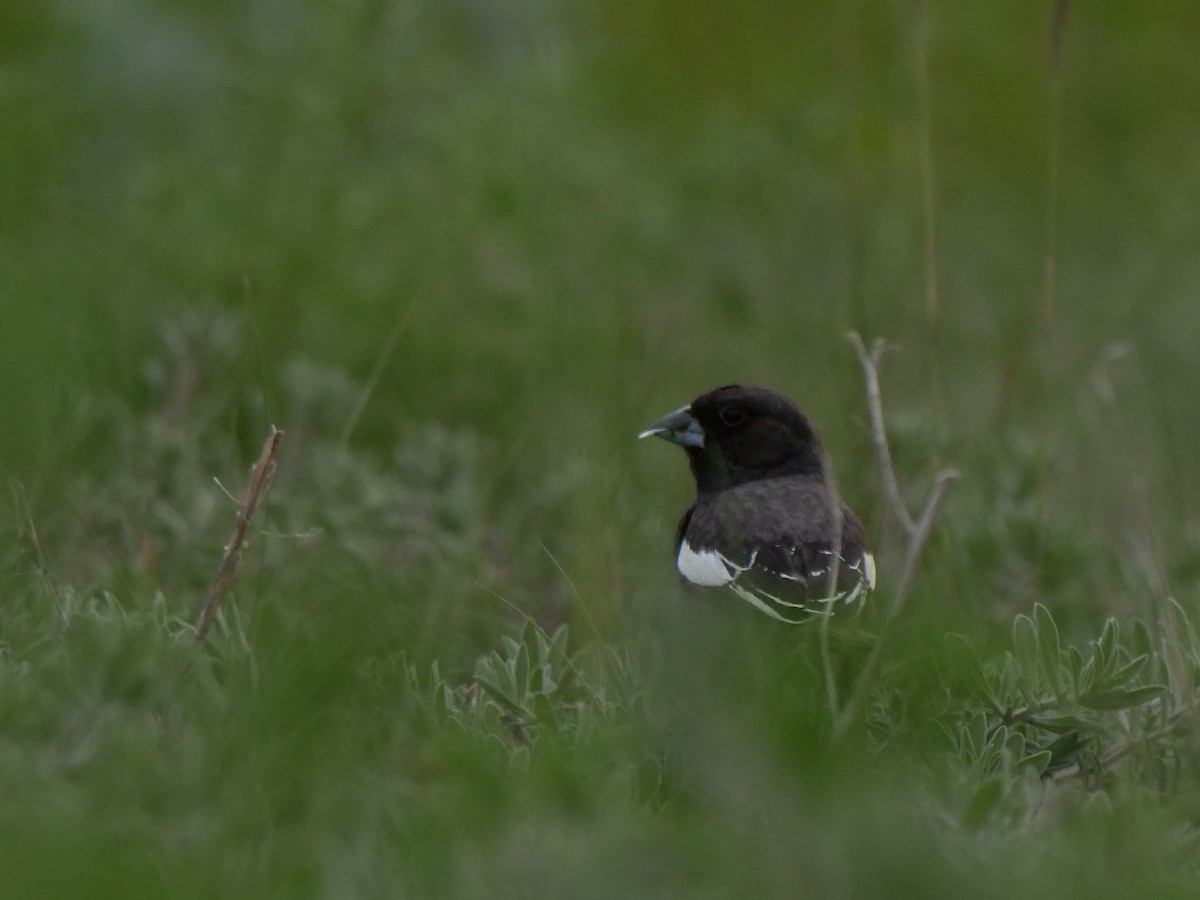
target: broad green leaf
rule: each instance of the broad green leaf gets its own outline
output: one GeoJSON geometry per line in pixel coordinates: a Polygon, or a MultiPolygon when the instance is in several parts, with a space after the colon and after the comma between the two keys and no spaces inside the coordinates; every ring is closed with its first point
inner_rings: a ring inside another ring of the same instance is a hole
{"type": "Polygon", "coordinates": [[[1048,767],[1058,768],[1074,760],[1079,753],[1088,746],[1088,740],[1078,731],[1073,730],[1065,733],[1042,749],[1051,754],[1051,761],[1048,767]]]}
{"type": "Polygon", "coordinates": [[[1034,615],[1037,632],[1037,639],[1043,671],[1047,682],[1057,697],[1061,699],[1063,694],[1059,632],[1051,613],[1043,604],[1037,603],[1034,607],[1034,615]]]}
{"type": "Polygon", "coordinates": [[[1028,755],[1019,761],[1017,768],[1029,768],[1035,771],[1040,775],[1044,775],[1050,763],[1052,755],[1050,750],[1043,750],[1028,755]]]}
{"type": "Polygon", "coordinates": [[[559,724],[557,714],[554,705],[549,698],[544,694],[536,694],[533,699],[533,708],[537,718],[538,722],[555,730],[559,730],[559,724]]]}
{"type": "Polygon", "coordinates": [[[550,661],[550,646],[549,641],[542,630],[538,628],[533,630],[529,640],[525,642],[530,649],[531,664],[535,668],[545,665],[550,661]]]}
{"type": "Polygon", "coordinates": [[[539,629],[532,620],[527,619],[522,626],[519,638],[520,644],[528,647],[534,645],[536,642],[539,629]]]}
{"type": "Polygon", "coordinates": [[[967,805],[962,815],[962,825],[971,830],[978,829],[990,816],[997,806],[1002,796],[1002,785],[999,778],[994,776],[986,779],[976,790],[967,805]]]}
{"type": "Polygon", "coordinates": [[[1004,750],[1011,758],[1019,760],[1026,755],[1026,740],[1023,734],[1014,728],[1009,730],[1004,750]]]}
{"type": "Polygon", "coordinates": [[[543,663],[536,665],[531,668],[529,683],[529,691],[534,694],[541,694],[551,692],[553,682],[549,666],[543,663]]]}
{"type": "Polygon", "coordinates": [[[1165,686],[1159,685],[1148,685],[1129,689],[1116,689],[1100,691],[1089,695],[1081,696],[1078,701],[1086,707],[1097,710],[1116,710],[1132,708],[1148,702],[1162,695],[1166,690],[1165,686]]]}
{"type": "Polygon", "coordinates": [[[494,683],[477,677],[476,681],[485,692],[495,701],[511,713],[517,716],[524,721],[531,721],[535,718],[529,711],[525,709],[512,697],[494,683]]]}
{"type": "Polygon", "coordinates": [[[948,633],[945,637],[945,645],[949,662],[953,670],[950,674],[954,678],[965,676],[973,690],[990,704],[997,711],[1001,710],[1002,704],[995,694],[982,667],[978,652],[965,636],[955,633],[948,633]]]}
{"type": "Polygon", "coordinates": [[[1009,735],[1007,727],[999,724],[988,737],[986,743],[980,755],[980,765],[986,771],[994,770],[998,766],[1009,735]]]}
{"type": "Polygon", "coordinates": [[[1148,655],[1139,655],[1114,672],[1107,681],[1107,686],[1115,688],[1125,686],[1139,675],[1148,662],[1148,655]]]}
{"type": "Polygon", "coordinates": [[[987,743],[987,715],[981,711],[975,711],[963,730],[964,744],[973,759],[979,759],[982,755],[987,743]]]}
{"type": "Polygon", "coordinates": [[[1023,674],[1027,680],[1037,680],[1032,678],[1038,667],[1038,652],[1036,628],[1031,617],[1019,613],[1014,619],[1013,628],[1013,638],[1014,648],[1023,674]]]}
{"type": "Polygon", "coordinates": [[[998,752],[1002,749],[1007,742],[1009,737],[1009,731],[1006,725],[998,725],[992,731],[987,742],[987,747],[998,752]]]}
{"type": "Polygon", "coordinates": [[[433,712],[440,718],[444,718],[447,714],[449,706],[448,692],[440,682],[432,685],[433,712]]]}
{"type": "Polygon", "coordinates": [[[1084,662],[1081,652],[1074,646],[1068,648],[1067,658],[1074,691],[1077,695],[1082,690],[1081,685],[1081,681],[1084,662]]]}
{"type": "Polygon", "coordinates": [[[1098,679],[1103,680],[1110,672],[1116,660],[1116,653],[1119,637],[1119,626],[1115,618],[1109,618],[1105,623],[1101,636],[1096,645],[1096,670],[1098,679]]]}
{"type": "Polygon", "coordinates": [[[1183,607],[1174,597],[1169,597],[1169,603],[1178,624],[1179,629],[1184,633],[1180,636],[1187,642],[1192,657],[1200,657],[1200,638],[1192,624],[1190,619],[1183,607]]]}
{"type": "Polygon", "coordinates": [[[1168,603],[1162,613],[1163,657],[1175,703],[1181,706],[1191,706],[1193,702],[1194,680],[1198,655],[1196,651],[1196,635],[1182,606],[1173,598],[1168,598],[1168,603]]]}
{"type": "Polygon", "coordinates": [[[565,658],[567,654],[569,642],[569,628],[567,624],[562,624],[555,630],[551,636],[551,642],[557,650],[561,657],[565,658]]]}
{"type": "Polygon", "coordinates": [[[527,643],[522,643],[517,652],[514,662],[513,672],[515,693],[523,703],[529,691],[530,673],[530,661],[527,643]]]}
{"type": "Polygon", "coordinates": [[[1061,734],[1088,728],[1088,723],[1077,716],[1071,715],[1040,715],[1032,717],[1028,720],[1030,725],[1043,730],[1061,734]]]}
{"type": "Polygon", "coordinates": [[[1077,695],[1082,695],[1088,692],[1093,688],[1096,678],[1096,663],[1094,655],[1087,659],[1083,666],[1077,681],[1076,691],[1077,695]]]}

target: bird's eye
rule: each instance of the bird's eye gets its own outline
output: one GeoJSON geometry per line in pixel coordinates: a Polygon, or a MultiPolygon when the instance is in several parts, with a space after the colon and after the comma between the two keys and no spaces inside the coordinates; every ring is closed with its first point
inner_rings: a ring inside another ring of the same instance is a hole
{"type": "Polygon", "coordinates": [[[721,408],[718,412],[718,416],[723,425],[730,427],[736,427],[742,424],[746,420],[747,416],[746,412],[740,407],[733,405],[728,405],[721,408]]]}

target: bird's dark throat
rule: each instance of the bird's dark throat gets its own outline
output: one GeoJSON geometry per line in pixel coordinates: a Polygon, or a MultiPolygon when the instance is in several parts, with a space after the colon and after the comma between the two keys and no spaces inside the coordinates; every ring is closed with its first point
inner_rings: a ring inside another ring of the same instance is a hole
{"type": "Polygon", "coordinates": [[[689,463],[699,494],[716,492],[754,481],[800,475],[814,475],[823,477],[824,467],[815,447],[804,449],[779,458],[745,459],[730,458],[721,447],[714,446],[707,448],[687,448],[689,463]]]}

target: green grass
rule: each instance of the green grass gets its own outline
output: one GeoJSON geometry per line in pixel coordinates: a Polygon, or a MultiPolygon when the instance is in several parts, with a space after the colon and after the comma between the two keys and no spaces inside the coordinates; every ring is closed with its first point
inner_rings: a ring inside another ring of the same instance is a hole
{"type": "Polygon", "coordinates": [[[1200,880],[1194,691],[1200,652],[1187,620],[1200,617],[1195,331],[1198,293],[1194,14],[1169,3],[1072,7],[1060,73],[1057,195],[1048,196],[1050,10],[926,7],[927,50],[915,8],[756,4],[724,10],[666,0],[596,4],[63,2],[0,9],[0,420],[0,866],[7,896],[1146,896],[1194,896],[1200,880]],[[680,605],[668,546],[691,487],[680,454],[632,440],[644,424],[717,383],[760,382],[792,393],[821,428],[842,489],[875,536],[885,582],[864,618],[831,628],[831,661],[844,698],[881,630],[904,550],[880,498],[858,366],[843,336],[849,328],[896,341],[882,374],[894,456],[912,506],[944,464],[961,471],[860,715],[840,737],[827,704],[816,628],[782,629],[737,610],[680,605]],[[197,647],[189,625],[210,589],[247,474],[272,422],[287,430],[277,474],[216,629],[197,647]],[[930,135],[939,315],[928,317],[921,145],[930,135]],[[1045,323],[1045,256],[1056,261],[1054,321],[1045,323]],[[921,67],[930,75],[929,118],[917,92],[921,67]]]}

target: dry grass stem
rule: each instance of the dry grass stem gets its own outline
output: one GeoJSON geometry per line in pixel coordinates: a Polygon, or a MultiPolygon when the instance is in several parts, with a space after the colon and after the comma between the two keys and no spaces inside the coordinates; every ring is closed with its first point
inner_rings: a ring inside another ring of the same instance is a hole
{"type": "MultiPolygon", "coordinates": [[[[871,421],[873,443],[882,480],[891,510],[901,525],[907,537],[904,566],[882,629],[856,681],[846,705],[839,710],[835,708],[835,734],[843,734],[853,723],[878,670],[887,631],[903,609],[917,571],[921,556],[943,507],[950,487],[960,476],[955,469],[943,469],[935,475],[934,483],[919,517],[914,519],[905,505],[891,459],[883,413],[879,374],[879,365],[886,345],[881,338],[874,341],[869,353],[859,333],[851,332],[848,337],[854,347],[862,367],[871,421]]],[[[826,679],[832,675],[826,663],[826,679]]],[[[831,690],[828,695],[832,698],[837,694],[831,690]]]]}
{"type": "Polygon", "coordinates": [[[203,641],[233,580],[245,540],[248,524],[266,490],[275,471],[278,447],[285,432],[271,425],[271,431],[258,460],[252,468],[250,480],[240,506],[231,539],[226,546],[216,580],[197,621],[195,629],[195,641],[203,641]]]}
{"type": "Polygon", "coordinates": [[[882,483],[890,508],[905,532],[910,537],[915,533],[917,526],[904,502],[892,463],[883,412],[881,390],[879,379],[879,367],[886,345],[883,339],[875,339],[869,352],[857,331],[851,331],[848,336],[862,367],[871,425],[872,440],[882,483]]]}

